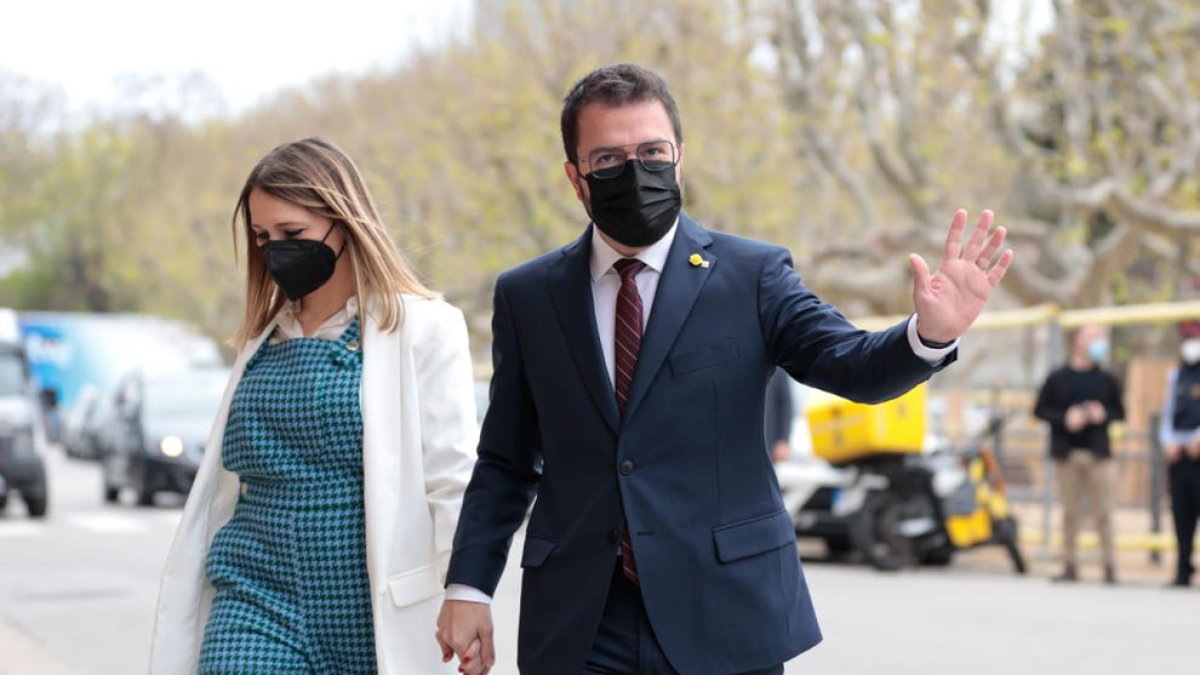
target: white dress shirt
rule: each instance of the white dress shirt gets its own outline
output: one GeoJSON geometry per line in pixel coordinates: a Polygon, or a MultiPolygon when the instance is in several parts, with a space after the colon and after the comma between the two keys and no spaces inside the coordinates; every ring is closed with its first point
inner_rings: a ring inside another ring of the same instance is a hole
{"type": "Polygon", "coordinates": [[[350,296],[343,308],[328,318],[309,336],[305,336],[300,320],[295,316],[300,307],[299,301],[287,301],[279,311],[277,327],[270,339],[270,344],[278,344],[287,340],[304,337],[310,337],[333,341],[337,341],[349,326],[358,313],[358,301],[357,296],[350,296]]]}
{"type": "MultiPolygon", "coordinates": [[[[598,229],[593,227],[591,245],[590,268],[596,325],[610,382],[615,387],[615,324],[616,302],[621,283],[620,275],[614,267],[615,263],[625,257],[610,246],[600,235],[598,229]]],[[[634,277],[643,305],[643,328],[648,323],[659,281],[678,227],[677,222],[662,239],[634,256],[647,266],[634,277]]],[[[957,339],[946,348],[935,349],[922,344],[917,332],[917,315],[910,316],[907,328],[908,340],[915,354],[932,365],[940,362],[958,346],[957,339]]],[[[475,588],[460,584],[452,584],[447,587],[445,598],[449,600],[459,600],[490,604],[491,597],[475,588]]]]}
{"type": "MultiPolygon", "coordinates": [[[[621,277],[613,265],[625,257],[610,246],[600,235],[597,229],[593,228],[590,265],[595,323],[603,352],[606,370],[615,391],[615,325],[616,303],[621,284],[621,277]]],[[[643,305],[643,329],[648,323],[658,284],[677,230],[677,223],[657,242],[634,256],[647,266],[636,274],[635,280],[643,305]]]]}
{"type": "Polygon", "coordinates": [[[1200,439],[1200,428],[1189,430],[1179,430],[1174,428],[1175,404],[1175,391],[1178,381],[1179,369],[1178,367],[1169,372],[1166,394],[1159,420],[1159,441],[1164,446],[1170,443],[1174,443],[1185,446],[1195,439],[1200,439]]]}

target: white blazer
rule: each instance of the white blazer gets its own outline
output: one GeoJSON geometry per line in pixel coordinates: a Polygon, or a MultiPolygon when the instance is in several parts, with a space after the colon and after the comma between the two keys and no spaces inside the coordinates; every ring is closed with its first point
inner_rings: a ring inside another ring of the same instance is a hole
{"type": "MultiPolygon", "coordinates": [[[[378,669],[381,675],[453,673],[453,665],[443,664],[434,633],[462,497],[474,463],[477,435],[474,390],[466,327],[462,312],[443,301],[404,296],[404,324],[398,332],[382,333],[372,313],[365,312],[361,390],[367,562],[371,590],[378,669]]],[[[238,355],[163,572],[154,630],[150,669],[152,675],[189,675],[196,672],[199,651],[214,592],[204,569],[212,537],[231,517],[239,495],[239,477],[222,467],[221,448],[231,400],[247,361],[274,329],[274,322],[238,355]]]]}

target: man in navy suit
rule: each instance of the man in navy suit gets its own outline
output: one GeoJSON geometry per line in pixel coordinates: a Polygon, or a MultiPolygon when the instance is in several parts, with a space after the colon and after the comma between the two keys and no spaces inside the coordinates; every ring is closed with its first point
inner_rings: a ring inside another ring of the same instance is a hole
{"type": "Polygon", "coordinates": [[[512,537],[537,496],[525,539],[518,661],[524,675],[591,673],[686,674],[782,673],[784,662],[820,642],[821,636],[763,434],[764,388],[777,364],[801,382],[859,401],[878,402],[900,395],[954,360],[955,341],[974,321],[1012,260],[1011,250],[998,255],[1005,235],[986,210],[964,244],[966,212],[955,213],[941,264],[934,275],[919,256],[912,256],[915,315],[886,332],[859,331],[802,284],[785,249],[706,230],[681,211],[682,129],[675,102],[660,76],[634,65],[599,68],[580,80],[565,99],[562,121],[567,176],[592,220],[579,240],[500,275],[494,292],[492,400],[482,427],[478,462],[467,490],[448,574],[447,596],[437,628],[446,661],[457,655],[464,673],[485,673],[495,662],[489,603],[505,564],[512,537]]]}

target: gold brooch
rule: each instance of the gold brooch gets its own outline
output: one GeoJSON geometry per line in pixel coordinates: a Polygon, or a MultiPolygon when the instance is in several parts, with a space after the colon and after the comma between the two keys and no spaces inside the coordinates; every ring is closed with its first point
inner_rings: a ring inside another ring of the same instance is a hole
{"type": "Polygon", "coordinates": [[[708,260],[704,259],[701,255],[697,253],[693,253],[689,258],[689,262],[692,266],[697,267],[704,268],[708,268],[710,264],[708,260]]]}

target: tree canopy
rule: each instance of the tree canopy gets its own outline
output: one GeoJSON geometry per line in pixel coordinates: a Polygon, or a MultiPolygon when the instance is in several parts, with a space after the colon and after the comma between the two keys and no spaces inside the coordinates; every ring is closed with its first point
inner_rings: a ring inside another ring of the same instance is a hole
{"type": "Polygon", "coordinates": [[[229,225],[237,192],[254,162],[278,143],[318,134],[339,143],[361,165],[397,240],[430,282],[467,311],[475,331],[486,335],[492,281],[500,270],[576,238],[587,220],[564,176],[558,121],[562,97],[577,78],[599,64],[633,60],[663,73],[680,105],[686,138],[685,209],[709,227],[789,245],[808,284],[852,314],[909,311],[908,251],[934,259],[954,208],[994,208],[1011,231],[1020,258],[1004,284],[1008,304],[1055,302],[1067,306],[1194,296],[1200,268],[1193,254],[1200,216],[1200,1],[804,0],[513,0],[480,3],[469,35],[418,53],[390,70],[321,79],[238,115],[221,115],[205,81],[158,82],[160,104],[69,119],[60,100],[9,72],[0,77],[0,305],[39,309],[151,312],[194,321],[214,335],[229,336],[241,316],[242,286],[229,225]]]}

